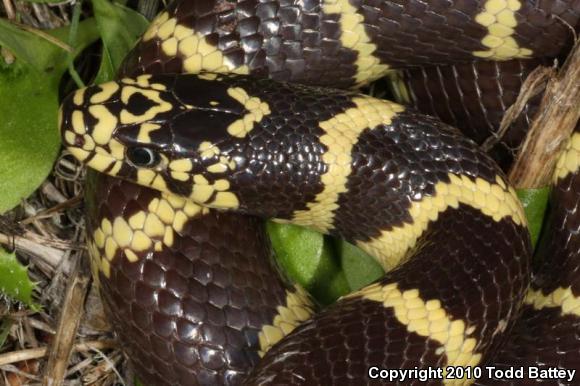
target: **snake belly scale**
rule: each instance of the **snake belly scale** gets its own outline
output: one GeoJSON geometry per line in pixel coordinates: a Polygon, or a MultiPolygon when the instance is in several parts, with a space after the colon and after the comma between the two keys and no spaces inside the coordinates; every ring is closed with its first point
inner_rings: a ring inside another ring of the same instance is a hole
{"type": "MultiPolygon", "coordinates": [[[[128,310],[124,316],[113,316],[124,331],[134,328],[133,338],[154,348],[148,359],[162,369],[139,368],[152,384],[198,383],[297,384],[365,384],[366,367],[403,368],[452,365],[471,366],[488,363],[516,322],[529,284],[531,254],[525,218],[514,192],[495,163],[453,128],[397,104],[349,92],[254,79],[264,77],[287,81],[346,87],[360,86],[400,66],[487,58],[506,59],[558,54],[568,31],[552,15],[573,21],[577,14],[557,5],[534,6],[529,2],[495,0],[456,2],[365,2],[329,1],[305,3],[178,1],[160,14],[126,61],[122,71],[133,76],[78,91],[65,100],[60,115],[64,144],[75,157],[98,171],[142,185],[138,187],[102,176],[90,193],[90,250],[110,307],[128,310]],[[234,257],[219,276],[215,267],[221,255],[244,258],[253,267],[271,256],[260,224],[247,215],[300,224],[347,239],[376,257],[388,273],[380,281],[344,298],[311,318],[314,306],[302,289],[284,283],[263,285],[254,278],[274,275],[276,267],[241,268],[234,257]],[[141,73],[185,72],[201,75],[137,75],[141,73]],[[187,261],[201,265],[201,272],[185,268],[187,261]],[[239,272],[244,270],[255,277],[246,283],[239,272]],[[255,240],[246,252],[243,240],[255,240]],[[230,329],[225,333],[211,327],[220,325],[230,329]],[[244,237],[231,238],[233,227],[244,237]],[[253,300],[241,299],[240,288],[253,300]],[[98,190],[111,201],[102,203],[98,190]],[[188,292],[195,301],[183,301],[188,292]]],[[[132,343],[138,363],[145,354],[132,343]]],[[[444,383],[470,383],[474,380],[462,379],[444,383]]]]}

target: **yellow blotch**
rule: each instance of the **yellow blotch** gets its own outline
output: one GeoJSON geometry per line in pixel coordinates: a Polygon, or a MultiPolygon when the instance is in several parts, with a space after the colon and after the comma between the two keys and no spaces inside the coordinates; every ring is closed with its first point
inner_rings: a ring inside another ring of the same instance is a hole
{"type": "Polygon", "coordinates": [[[348,296],[348,298],[362,297],[361,298],[381,303],[384,307],[393,309],[395,316],[400,323],[406,326],[408,331],[438,342],[442,347],[441,353],[446,355],[448,366],[474,366],[480,363],[481,357],[475,350],[478,344],[477,339],[469,335],[474,331],[474,326],[467,327],[466,322],[462,320],[454,320],[446,312],[438,299],[424,300],[417,289],[402,291],[398,289],[397,283],[382,285],[375,283],[348,296]]]}
{"type": "Polygon", "coordinates": [[[194,201],[201,204],[205,204],[210,198],[214,192],[214,188],[212,186],[204,185],[194,185],[192,192],[191,197],[194,201]]]}
{"type": "Polygon", "coordinates": [[[142,231],[136,231],[134,235],[130,245],[131,249],[135,250],[136,251],[144,251],[150,248],[151,248],[152,242],[151,238],[145,233],[142,231]]]}
{"type": "Polygon", "coordinates": [[[175,211],[174,209],[168,201],[164,199],[162,199],[159,203],[156,213],[163,222],[167,224],[171,224],[174,220],[175,216],[175,211]]]}
{"type": "Polygon", "coordinates": [[[105,235],[101,229],[100,227],[93,232],[93,239],[95,243],[98,248],[103,248],[105,244],[105,235]]]}
{"type": "Polygon", "coordinates": [[[91,96],[90,101],[93,104],[99,104],[108,101],[114,93],[118,91],[120,87],[117,82],[109,82],[99,85],[101,91],[91,96]]]}
{"type": "Polygon", "coordinates": [[[192,170],[193,166],[191,161],[192,160],[184,158],[186,159],[180,159],[172,161],[169,163],[169,167],[172,171],[183,172],[188,172],[192,170]]]}
{"type": "Polygon", "coordinates": [[[144,231],[147,236],[151,237],[164,236],[165,227],[157,215],[149,213],[146,218],[144,226],[144,231]]]}
{"type": "Polygon", "coordinates": [[[112,260],[114,257],[117,250],[118,246],[114,239],[111,237],[107,237],[105,244],[105,255],[108,260],[112,260]]]}
{"type": "Polygon", "coordinates": [[[149,186],[152,184],[157,174],[152,170],[148,169],[137,169],[137,177],[136,182],[142,185],[149,186]]]}
{"type": "Polygon", "coordinates": [[[457,208],[460,203],[476,208],[497,222],[507,217],[519,225],[526,225],[526,219],[520,202],[513,189],[506,189],[497,184],[490,183],[480,178],[473,179],[466,176],[449,174],[450,183],[440,182],[436,184],[433,196],[425,196],[420,200],[412,202],[409,212],[413,222],[396,227],[388,231],[382,231],[380,236],[369,241],[356,243],[357,245],[368,253],[376,257],[385,270],[389,270],[399,264],[427,228],[429,223],[437,219],[438,215],[450,207],[457,208]]]}
{"type": "MultiPolygon", "coordinates": [[[[83,112],[79,110],[75,110],[72,114],[71,119],[72,127],[75,133],[80,134],[85,134],[86,130],[86,128],[84,122],[84,117],[83,112]]],[[[74,144],[74,140],[69,143],[74,144]]]]}
{"type": "Polygon", "coordinates": [[[176,38],[172,36],[172,38],[166,40],[162,43],[161,47],[164,53],[169,56],[175,56],[177,53],[178,46],[178,42],[176,38]]]}
{"type": "Polygon", "coordinates": [[[90,167],[99,171],[103,171],[109,168],[112,163],[117,161],[115,161],[110,155],[106,155],[96,154],[95,152],[90,160],[86,162],[86,165],[90,167]]]}
{"type": "Polygon", "coordinates": [[[144,225],[146,217],[146,213],[144,211],[140,211],[129,217],[128,223],[133,230],[142,229],[144,225]]]}
{"type": "Polygon", "coordinates": [[[215,173],[218,174],[226,172],[228,169],[228,165],[220,162],[218,162],[216,163],[211,165],[207,167],[207,171],[211,173],[215,173]]]}
{"type": "Polygon", "coordinates": [[[214,183],[214,188],[218,191],[225,191],[229,189],[230,188],[230,184],[228,180],[224,179],[219,179],[221,180],[216,180],[214,183]]]}
{"type": "Polygon", "coordinates": [[[151,187],[163,192],[167,192],[168,190],[166,183],[162,176],[158,174],[154,179],[151,185],[151,187]]]}
{"type": "Polygon", "coordinates": [[[250,97],[245,90],[239,87],[234,87],[227,90],[228,95],[243,105],[248,112],[241,118],[235,121],[229,125],[227,130],[230,135],[239,138],[243,138],[253,129],[254,125],[262,120],[264,116],[269,115],[271,112],[268,104],[255,97],[250,97]]]}
{"type": "Polygon", "coordinates": [[[111,139],[109,143],[109,152],[112,157],[118,160],[123,160],[123,159],[125,155],[125,147],[122,143],[115,139],[111,139]]]}
{"type": "Polygon", "coordinates": [[[554,174],[554,182],[565,178],[569,175],[577,172],[580,168],[580,133],[574,133],[568,141],[558,160],[554,174]]]}
{"type": "Polygon", "coordinates": [[[177,22],[178,21],[174,18],[170,18],[161,24],[157,32],[157,37],[161,40],[167,40],[174,33],[177,22]]]}
{"type": "Polygon", "coordinates": [[[185,212],[180,211],[178,212],[177,212],[173,220],[173,224],[172,225],[175,230],[179,232],[182,231],[184,226],[189,219],[188,215],[185,214],[185,212]]]}
{"type": "Polygon", "coordinates": [[[151,39],[156,38],[161,41],[161,49],[163,53],[169,56],[174,56],[178,54],[183,58],[183,64],[185,72],[192,73],[198,73],[204,71],[209,71],[225,73],[232,73],[249,74],[249,67],[245,65],[237,67],[231,61],[227,59],[219,49],[208,42],[206,37],[183,25],[178,25],[176,18],[169,18],[168,14],[164,12],[157,17],[143,36],[143,41],[147,41],[151,39]]]}
{"type": "Polygon", "coordinates": [[[96,145],[93,139],[88,134],[84,134],[83,137],[85,143],[84,144],[82,147],[84,150],[89,151],[95,150],[96,145]]]}
{"type": "Polygon", "coordinates": [[[326,173],[321,176],[321,181],[324,186],[324,190],[316,196],[314,201],[307,204],[308,210],[294,212],[292,223],[309,227],[326,234],[332,228],[334,217],[334,212],[338,207],[337,201],[340,194],[347,191],[346,185],[347,179],[351,172],[351,150],[358,140],[359,134],[367,128],[373,128],[381,124],[390,124],[394,115],[405,110],[403,106],[387,101],[364,96],[352,98],[356,106],[330,119],[319,124],[324,133],[319,140],[328,148],[322,157],[328,168],[326,173]]]}
{"type": "Polygon", "coordinates": [[[171,171],[170,174],[171,177],[176,180],[181,181],[188,181],[190,176],[190,175],[186,173],[180,172],[171,171]]]}
{"type": "Polygon", "coordinates": [[[93,105],[88,108],[89,113],[99,122],[93,128],[92,136],[95,142],[100,145],[104,145],[108,143],[111,139],[114,131],[118,125],[118,121],[116,116],[111,113],[105,106],[101,105],[93,105]]]}
{"type": "Polygon", "coordinates": [[[116,217],[113,223],[113,237],[118,245],[121,247],[125,247],[129,245],[133,236],[133,231],[128,223],[121,217],[116,217]]]}
{"type": "Polygon", "coordinates": [[[86,90],[86,88],[84,88],[77,90],[74,92],[73,99],[73,103],[78,106],[80,106],[83,104],[84,98],[84,94],[86,90]]]}
{"type": "Polygon", "coordinates": [[[168,246],[172,246],[174,241],[174,232],[172,228],[171,227],[167,227],[163,239],[163,243],[168,246]]]}
{"type": "Polygon", "coordinates": [[[287,291],[285,305],[277,306],[277,314],[273,319],[272,324],[264,325],[259,333],[259,337],[260,349],[259,354],[262,358],[270,348],[285,336],[291,332],[300,324],[311,317],[314,312],[314,305],[309,295],[299,286],[295,286],[295,291],[287,291]]]}
{"type": "Polygon", "coordinates": [[[202,159],[207,159],[220,154],[220,150],[218,146],[208,141],[204,141],[199,145],[198,150],[202,159]]]}
{"type": "Polygon", "coordinates": [[[557,307],[561,308],[561,315],[571,315],[580,316],[580,298],[573,295],[571,287],[561,287],[546,295],[543,294],[542,290],[535,290],[531,289],[529,290],[525,299],[525,303],[531,305],[538,310],[545,308],[553,308],[557,307]]]}
{"type": "Polygon", "coordinates": [[[140,125],[140,129],[138,134],[137,141],[141,142],[142,143],[151,143],[150,133],[153,131],[158,130],[161,126],[158,124],[154,124],[149,122],[145,122],[140,125]]]}
{"type": "Polygon", "coordinates": [[[135,252],[129,249],[125,249],[124,252],[126,257],[128,261],[133,263],[134,262],[138,261],[139,259],[135,252]]]}
{"type": "Polygon", "coordinates": [[[214,200],[210,203],[211,207],[219,209],[235,209],[239,207],[239,201],[237,197],[234,193],[230,192],[217,192],[214,200]]]}
{"type": "Polygon", "coordinates": [[[381,64],[380,59],[373,55],[377,50],[377,46],[372,42],[365,29],[363,16],[357,12],[357,8],[354,7],[349,0],[323,0],[323,11],[329,14],[339,14],[340,18],[341,35],[340,38],[343,46],[357,52],[357,59],[355,63],[357,69],[356,78],[356,86],[360,86],[384,76],[389,72],[389,66],[385,64],[381,64]]]}
{"type": "Polygon", "coordinates": [[[169,18],[169,14],[166,12],[162,12],[153,20],[148,29],[144,34],[142,38],[142,41],[147,41],[153,39],[157,34],[160,25],[167,21],[169,18]]]}
{"type": "Polygon", "coordinates": [[[73,156],[79,160],[79,161],[84,162],[85,160],[91,153],[81,148],[73,147],[67,147],[67,149],[73,156]]]}
{"type": "Polygon", "coordinates": [[[487,0],[484,5],[482,12],[475,17],[476,22],[483,26],[487,29],[488,33],[481,41],[482,45],[490,49],[481,51],[474,51],[473,55],[479,57],[497,60],[507,60],[517,58],[528,58],[533,54],[530,49],[520,47],[513,37],[517,24],[516,13],[521,7],[520,1],[516,0],[487,0]]]}
{"type": "Polygon", "coordinates": [[[105,277],[109,278],[110,276],[110,264],[108,260],[106,259],[101,259],[100,262],[100,269],[103,273],[105,277]]]}
{"type": "Polygon", "coordinates": [[[74,144],[76,137],[75,133],[72,132],[67,130],[64,135],[66,143],[70,144],[74,144]]]}

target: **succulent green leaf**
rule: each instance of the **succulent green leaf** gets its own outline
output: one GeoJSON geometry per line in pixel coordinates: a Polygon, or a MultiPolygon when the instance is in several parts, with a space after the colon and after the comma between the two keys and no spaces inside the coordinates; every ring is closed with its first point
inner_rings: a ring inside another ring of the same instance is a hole
{"type": "Polygon", "coordinates": [[[18,261],[14,253],[9,253],[2,249],[0,249],[0,292],[9,297],[10,299],[20,301],[36,311],[41,307],[33,301],[32,296],[35,285],[30,279],[28,275],[27,268],[18,261]]]}
{"type": "Polygon", "coordinates": [[[524,207],[533,246],[535,247],[536,244],[540,235],[549,198],[550,188],[546,186],[545,188],[533,189],[518,189],[517,194],[524,207]]]}
{"type": "Polygon", "coordinates": [[[384,271],[380,265],[375,260],[375,259],[359,248],[343,240],[337,240],[335,241],[337,250],[341,260],[341,265],[349,285],[351,291],[357,290],[377,280],[384,275],[384,271]]]}
{"type": "Polygon", "coordinates": [[[337,261],[332,243],[319,233],[296,226],[269,222],[267,228],[278,262],[291,280],[300,284],[312,294],[319,301],[324,304],[330,303],[340,296],[350,292],[347,280],[337,261]]]}

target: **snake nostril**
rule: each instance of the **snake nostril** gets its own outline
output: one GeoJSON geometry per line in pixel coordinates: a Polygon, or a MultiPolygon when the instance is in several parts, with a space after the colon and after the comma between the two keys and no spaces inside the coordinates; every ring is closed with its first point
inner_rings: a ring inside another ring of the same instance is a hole
{"type": "Polygon", "coordinates": [[[83,136],[78,134],[75,137],[74,142],[74,146],[79,147],[83,147],[85,143],[85,140],[83,136]]]}

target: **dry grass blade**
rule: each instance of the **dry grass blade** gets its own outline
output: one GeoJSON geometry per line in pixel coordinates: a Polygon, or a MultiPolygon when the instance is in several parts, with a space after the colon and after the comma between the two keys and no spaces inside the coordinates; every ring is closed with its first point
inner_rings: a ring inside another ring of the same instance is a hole
{"type": "Polygon", "coordinates": [[[560,150],[565,142],[570,136],[577,124],[580,117],[580,42],[576,42],[573,50],[560,70],[548,80],[543,98],[538,112],[533,121],[525,141],[509,173],[509,178],[513,185],[519,188],[540,188],[549,185],[556,161],[560,150]]]}
{"type": "MultiPolygon", "coordinates": [[[[0,354],[0,366],[6,365],[23,361],[42,358],[46,356],[48,352],[48,347],[38,347],[40,348],[27,349],[0,354]]],[[[76,352],[83,352],[94,351],[95,349],[100,350],[108,349],[117,347],[115,340],[99,340],[97,341],[90,341],[77,343],[71,348],[76,352]]]]}
{"type": "Polygon", "coordinates": [[[91,274],[88,265],[87,260],[82,258],[77,260],[75,268],[71,273],[68,286],[62,304],[63,304],[58,323],[53,345],[50,348],[48,362],[46,367],[46,371],[43,381],[43,386],[57,386],[62,384],[65,376],[69,361],[70,356],[73,350],[73,344],[82,317],[85,300],[88,293],[91,274]]]}
{"type": "Polygon", "coordinates": [[[544,90],[549,79],[555,75],[555,69],[540,66],[530,73],[522,86],[517,99],[514,104],[509,107],[506,111],[499,126],[497,134],[489,137],[481,146],[482,149],[487,152],[497,145],[506,134],[511,125],[516,121],[527,105],[530,99],[542,92],[544,90]]]}

